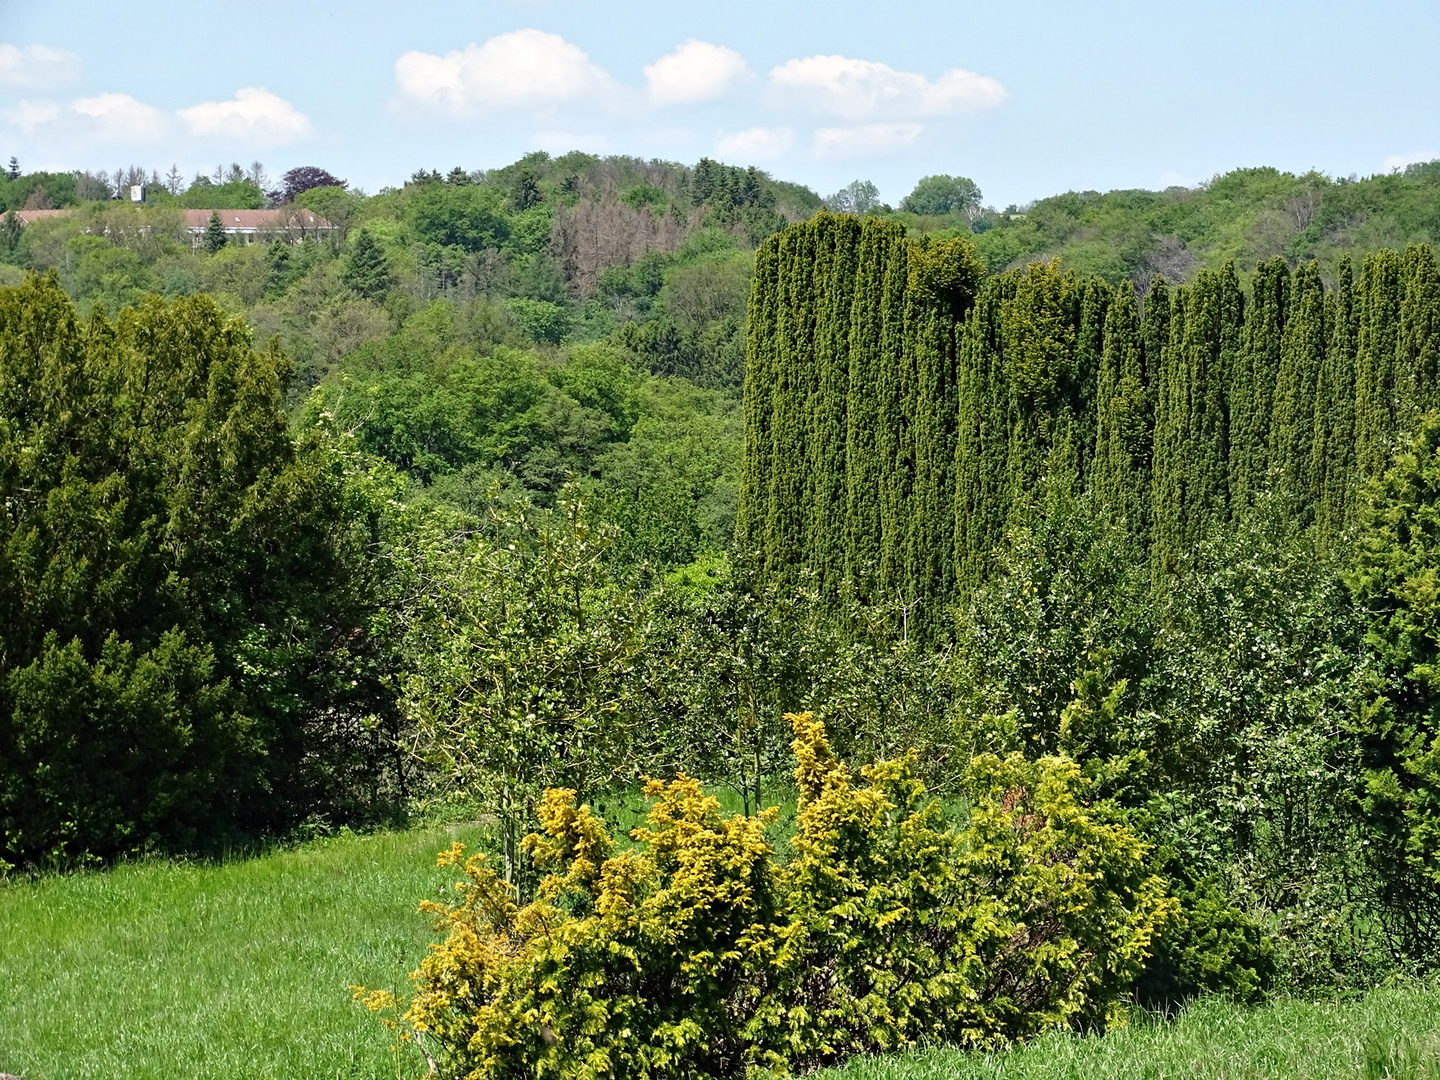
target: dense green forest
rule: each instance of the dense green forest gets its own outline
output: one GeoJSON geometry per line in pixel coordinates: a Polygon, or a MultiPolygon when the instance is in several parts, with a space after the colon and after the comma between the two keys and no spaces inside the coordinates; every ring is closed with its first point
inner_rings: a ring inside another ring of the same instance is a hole
{"type": "Polygon", "coordinates": [[[425,171],[369,197],[319,168],[292,169],[272,192],[259,166],[195,179],[17,172],[0,192],[0,870],[33,874],[142,854],[201,854],[346,827],[463,819],[485,823],[492,863],[447,855],[467,879],[434,913],[450,933],[405,1005],[386,990],[368,998],[457,1075],[536,1067],[720,1075],[808,1068],[925,1039],[992,1047],[1054,1027],[1105,1028],[1131,1005],[1354,989],[1433,969],[1440,896],[1436,577],[1440,491],[1440,274],[1430,247],[1440,176],[1433,164],[1359,181],[1245,169],[1193,190],[1071,194],[996,213],[965,177],[928,177],[893,211],[861,180],[827,199],[752,169],[539,153],[490,172],[425,171]],[[192,238],[180,210],[300,206],[334,223],[324,234],[231,239],[219,222],[192,238]],[[106,197],[138,177],[143,204],[106,197]],[[19,208],[72,211],[21,224],[19,208]]]}

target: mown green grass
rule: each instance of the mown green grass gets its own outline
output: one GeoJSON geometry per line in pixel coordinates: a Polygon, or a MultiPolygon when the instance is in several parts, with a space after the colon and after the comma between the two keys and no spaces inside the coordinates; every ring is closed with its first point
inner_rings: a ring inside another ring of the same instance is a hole
{"type": "Polygon", "coordinates": [[[816,1080],[1172,1080],[1200,1078],[1207,1080],[1435,1080],[1440,1077],[1440,991],[1409,986],[1375,990],[1361,1000],[1322,1002],[1278,1001],[1255,1009],[1215,1000],[1196,1002],[1174,1020],[1143,1020],[1099,1038],[1054,1034],[1001,1054],[968,1054],[948,1049],[853,1059],[843,1067],[818,1074],[816,1080]]]}
{"type": "Polygon", "coordinates": [[[433,935],[416,905],[457,875],[435,866],[435,853],[456,838],[474,847],[481,839],[475,828],[331,838],[295,849],[222,864],[140,863],[101,873],[86,873],[0,886],[0,1070],[32,1080],[151,1078],[167,1080],[307,1080],[410,1077],[419,1071],[408,1057],[400,1070],[387,1032],[351,998],[351,984],[401,988],[433,935]]]}
{"type": "MultiPolygon", "coordinates": [[[[434,853],[458,838],[473,848],[484,841],[479,829],[464,828],[330,839],[260,857],[216,865],[151,862],[0,887],[0,1069],[33,1080],[136,1078],[244,1080],[419,1077],[424,1070],[414,1058],[395,1059],[389,1035],[351,999],[351,984],[401,989],[432,935],[416,904],[456,876],[435,866],[434,853]]],[[[1054,1034],[1003,1054],[970,1054],[944,1049],[854,1060],[820,1080],[1163,1080],[1204,1077],[1216,1080],[1440,1080],[1440,990],[1406,986],[1377,990],[1360,1000],[1333,1002],[1280,1001],[1252,1010],[1217,1001],[1198,1002],[1173,1021],[1141,1020],[1099,1039],[1054,1034]]]]}

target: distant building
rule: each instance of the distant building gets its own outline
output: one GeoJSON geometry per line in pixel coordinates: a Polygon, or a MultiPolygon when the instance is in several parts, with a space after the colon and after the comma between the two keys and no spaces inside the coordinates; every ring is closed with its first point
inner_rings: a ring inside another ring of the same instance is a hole
{"type": "MultiPolygon", "coordinates": [[[[338,228],[326,219],[304,208],[291,205],[266,210],[214,210],[202,209],[181,211],[186,229],[191,235],[192,247],[198,247],[209,224],[212,213],[218,214],[225,232],[241,243],[266,242],[276,239],[298,242],[308,239],[314,240],[334,233],[338,228]]],[[[69,215],[73,210],[67,209],[13,211],[22,224],[69,215]]]]}

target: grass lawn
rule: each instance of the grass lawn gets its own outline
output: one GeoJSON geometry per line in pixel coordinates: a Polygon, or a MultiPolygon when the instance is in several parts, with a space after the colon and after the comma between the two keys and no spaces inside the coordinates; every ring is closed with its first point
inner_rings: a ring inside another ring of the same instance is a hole
{"type": "MultiPolygon", "coordinates": [[[[479,830],[453,829],[330,839],[252,859],[218,865],[153,862],[0,887],[0,1070],[34,1080],[153,1078],[168,1080],[327,1080],[331,1078],[416,1078],[424,1072],[414,1060],[395,1061],[387,1032],[351,999],[350,984],[400,988],[430,939],[428,923],[414,908],[455,874],[435,868],[433,854],[457,838],[475,847],[479,830]]],[[[1162,1080],[1205,1077],[1220,1080],[1330,1080],[1347,1076],[1375,1080],[1440,1080],[1440,991],[1410,986],[1378,990],[1359,1001],[1316,1003],[1281,1001],[1253,1010],[1205,1000],[1172,1022],[1141,1021],[1099,1039],[1053,1035],[1007,1053],[980,1055],[941,1049],[853,1061],[816,1080],[1162,1080]]]]}
{"type": "MultiPolygon", "coordinates": [[[[252,859],[216,865],[153,862],[0,887],[0,1070],[32,1080],[151,1078],[158,1080],[314,1080],[397,1077],[390,1036],[352,999],[348,986],[403,987],[430,939],[429,921],[415,912],[418,902],[456,875],[436,868],[434,854],[455,839],[476,845],[479,831],[460,829],[334,838],[252,859]]],[[[420,1073],[407,1058],[402,1076],[420,1073]]]]}
{"type": "Polygon", "coordinates": [[[1360,1001],[1332,1002],[1277,1001],[1259,1008],[1242,1008],[1215,1000],[1196,1002],[1174,1021],[1142,1021],[1097,1039],[1054,1034],[1004,1053],[980,1055],[941,1049],[884,1057],[852,1059],[845,1067],[819,1073],[814,1080],[1180,1080],[1341,1080],[1433,1080],[1440,1077],[1440,992],[1411,986],[1376,990],[1360,1001]]]}

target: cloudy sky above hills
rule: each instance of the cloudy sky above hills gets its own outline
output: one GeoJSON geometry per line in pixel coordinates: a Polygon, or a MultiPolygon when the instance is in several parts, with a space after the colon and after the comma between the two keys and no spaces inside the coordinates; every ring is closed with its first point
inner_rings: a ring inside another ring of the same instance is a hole
{"type": "Polygon", "coordinates": [[[368,190],[399,183],[416,168],[483,168],[507,163],[528,150],[614,152],[692,162],[704,154],[764,168],[827,193],[856,178],[873,179],[892,203],[928,172],[969,174],[998,206],[1062,190],[1190,184],[1235,166],[1263,164],[1342,175],[1372,173],[1440,155],[1439,68],[1440,6],[1417,3],[1034,3],[1026,6],[955,2],[667,4],[581,0],[230,2],[153,0],[143,5],[0,0],[0,159],[16,154],[25,168],[130,166],[210,172],[218,163],[264,161],[274,175],[295,164],[319,164],[368,190]]]}

